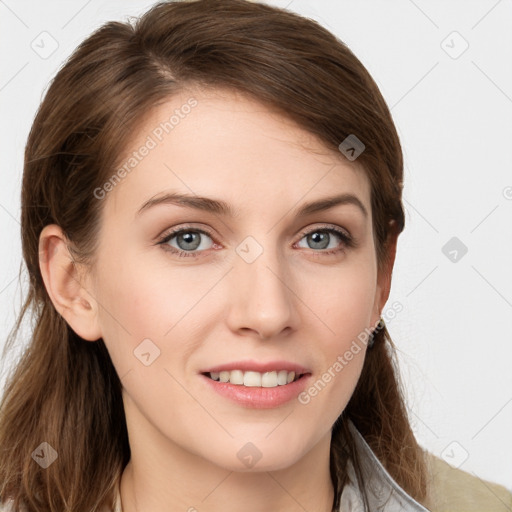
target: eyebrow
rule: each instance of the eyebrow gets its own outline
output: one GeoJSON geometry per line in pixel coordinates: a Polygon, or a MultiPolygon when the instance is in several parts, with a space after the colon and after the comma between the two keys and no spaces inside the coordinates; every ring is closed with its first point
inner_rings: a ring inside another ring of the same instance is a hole
{"type": "MultiPolygon", "coordinates": [[[[167,194],[152,198],[145,202],[135,215],[138,216],[145,211],[157,205],[166,204],[172,204],[231,217],[238,217],[238,211],[234,210],[229,204],[224,201],[216,199],[181,193],[165,193],[167,194]]],[[[366,218],[368,217],[367,209],[359,198],[351,194],[346,193],[328,197],[306,203],[300,207],[296,213],[297,217],[304,217],[318,212],[327,210],[339,205],[351,204],[357,206],[366,218]]]]}

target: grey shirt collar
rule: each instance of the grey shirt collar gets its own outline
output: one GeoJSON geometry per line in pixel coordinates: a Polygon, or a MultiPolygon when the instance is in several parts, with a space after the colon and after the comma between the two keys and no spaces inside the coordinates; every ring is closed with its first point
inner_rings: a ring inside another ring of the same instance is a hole
{"type": "MultiPolygon", "coordinates": [[[[348,419],[348,426],[352,434],[358,453],[368,499],[369,508],[371,512],[428,512],[428,510],[409,495],[397,484],[378,459],[352,422],[348,419]]],[[[358,487],[355,471],[351,462],[349,460],[347,470],[350,481],[343,489],[340,504],[340,512],[364,512],[364,502],[358,487]]]]}

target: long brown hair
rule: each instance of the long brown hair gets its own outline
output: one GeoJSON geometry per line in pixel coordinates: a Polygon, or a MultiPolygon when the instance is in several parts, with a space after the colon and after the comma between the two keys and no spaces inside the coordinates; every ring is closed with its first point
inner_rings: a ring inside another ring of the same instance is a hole
{"type": "MultiPolygon", "coordinates": [[[[78,263],[93,264],[103,202],[93,192],[107,181],[145,113],[190,85],[230,88],[242,92],[281,113],[337,151],[340,143],[352,133],[367,146],[357,159],[370,178],[373,227],[379,270],[384,268],[389,257],[388,238],[404,229],[404,213],[401,201],[403,164],[400,142],[389,111],[372,77],[346,45],[317,23],[293,13],[264,4],[242,0],[201,0],[158,3],[137,21],[106,23],[80,44],[52,82],[37,113],[26,145],[23,177],[21,227],[23,256],[29,276],[29,289],[17,322],[7,340],[3,355],[12,347],[25,315],[34,320],[30,343],[9,376],[0,408],[0,500],[13,499],[15,510],[23,504],[27,511],[95,511],[112,506],[118,479],[131,456],[119,380],[102,339],[94,343],[84,342],[56,311],[44,286],[39,266],[38,241],[43,226],[54,223],[63,228],[78,263]],[[58,462],[43,471],[30,455],[44,441],[58,452],[58,462]]],[[[426,472],[422,452],[410,427],[395,364],[394,346],[385,327],[376,331],[374,346],[367,353],[362,373],[351,400],[332,430],[331,471],[338,509],[348,457],[359,467],[345,418],[353,422],[392,476],[412,496],[420,501],[426,494],[426,472]]]]}

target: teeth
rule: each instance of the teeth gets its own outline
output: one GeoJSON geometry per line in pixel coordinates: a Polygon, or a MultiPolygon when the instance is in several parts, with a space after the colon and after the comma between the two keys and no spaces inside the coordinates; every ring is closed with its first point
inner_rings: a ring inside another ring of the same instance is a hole
{"type": "Polygon", "coordinates": [[[230,374],[229,379],[230,383],[240,385],[244,384],[244,374],[242,371],[238,370],[234,370],[230,372],[230,374]]]}
{"type": "MultiPolygon", "coordinates": [[[[253,371],[248,371],[244,372],[240,370],[233,370],[231,371],[212,372],[208,374],[210,378],[217,381],[250,387],[263,387],[270,388],[288,384],[296,380],[296,375],[294,371],[289,372],[285,370],[261,373],[253,371]]],[[[297,374],[297,378],[301,377],[297,374]]]]}
{"type": "Polygon", "coordinates": [[[262,387],[275,387],[278,383],[277,378],[277,374],[276,370],[271,372],[267,372],[263,374],[262,373],[261,382],[262,387]]]}
{"type": "Polygon", "coordinates": [[[279,371],[277,374],[277,384],[279,385],[283,385],[287,384],[288,373],[285,371],[279,371]]]}

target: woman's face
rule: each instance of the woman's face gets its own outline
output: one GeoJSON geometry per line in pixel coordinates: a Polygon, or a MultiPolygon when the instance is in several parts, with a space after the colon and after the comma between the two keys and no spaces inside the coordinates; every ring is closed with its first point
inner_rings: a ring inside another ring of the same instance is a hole
{"type": "Polygon", "coordinates": [[[346,406],[360,375],[366,348],[357,338],[376,323],[387,298],[385,280],[378,280],[368,178],[356,162],[348,162],[341,153],[329,152],[312,136],[257,103],[228,91],[182,93],[153,111],[136,134],[122,163],[127,171],[97,194],[104,205],[97,263],[88,286],[98,305],[97,322],[123,386],[123,395],[131,443],[142,442],[157,456],[170,450],[197,455],[218,466],[236,471],[282,469],[298,461],[316,445],[328,450],[331,426],[346,406]],[[322,208],[304,206],[344,194],[350,199],[322,208]],[[303,377],[287,385],[292,370],[303,377]],[[187,196],[182,202],[165,197],[172,194],[187,196]]]}

